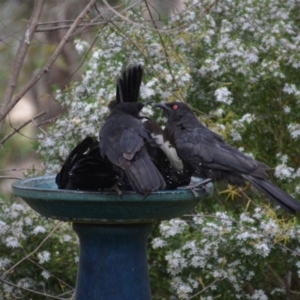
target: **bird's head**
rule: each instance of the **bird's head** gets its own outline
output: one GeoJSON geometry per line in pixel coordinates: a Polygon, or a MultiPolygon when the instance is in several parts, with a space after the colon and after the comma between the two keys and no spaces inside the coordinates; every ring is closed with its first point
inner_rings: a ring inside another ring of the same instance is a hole
{"type": "Polygon", "coordinates": [[[188,115],[194,115],[190,108],[185,104],[180,102],[171,102],[169,103],[163,103],[155,104],[154,106],[159,108],[163,110],[167,117],[169,121],[175,120],[179,120],[188,115]]]}

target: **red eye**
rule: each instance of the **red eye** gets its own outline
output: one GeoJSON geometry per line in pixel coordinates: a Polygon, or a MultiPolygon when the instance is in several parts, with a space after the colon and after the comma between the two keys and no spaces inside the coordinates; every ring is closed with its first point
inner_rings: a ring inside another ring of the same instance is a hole
{"type": "Polygon", "coordinates": [[[174,110],[177,110],[178,106],[176,104],[172,106],[173,111],[174,110]]]}

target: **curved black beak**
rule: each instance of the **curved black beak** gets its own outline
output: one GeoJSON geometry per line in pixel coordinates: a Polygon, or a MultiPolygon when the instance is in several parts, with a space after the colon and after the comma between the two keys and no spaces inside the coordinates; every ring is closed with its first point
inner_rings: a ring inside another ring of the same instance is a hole
{"type": "Polygon", "coordinates": [[[149,100],[143,103],[144,106],[152,104],[154,101],[155,100],[149,100]]]}
{"type": "Polygon", "coordinates": [[[169,111],[172,109],[166,105],[166,104],[162,102],[154,105],[152,106],[157,107],[165,111],[169,111]]]}

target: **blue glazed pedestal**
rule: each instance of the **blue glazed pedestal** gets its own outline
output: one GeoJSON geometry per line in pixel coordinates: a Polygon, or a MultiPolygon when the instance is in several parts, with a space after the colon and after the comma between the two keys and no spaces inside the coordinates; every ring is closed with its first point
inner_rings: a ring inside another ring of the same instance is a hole
{"type": "MultiPolygon", "coordinates": [[[[114,191],[96,192],[89,192],[65,190],[59,190],[55,183],[55,176],[44,176],[13,182],[13,190],[15,195],[23,198],[30,207],[45,217],[72,222],[74,231],[78,234],[80,242],[80,256],[75,300],[151,300],[146,251],[147,238],[151,231],[154,223],[159,221],[178,217],[190,211],[204,198],[209,195],[203,190],[197,190],[200,198],[195,198],[191,191],[185,190],[159,191],[145,197],[132,192],[124,192],[121,198],[114,191]]],[[[206,191],[209,187],[212,194],[212,185],[207,185],[206,191]]]]}
{"type": "Polygon", "coordinates": [[[79,267],[77,279],[75,300],[150,300],[151,298],[149,279],[148,275],[147,254],[146,250],[147,242],[147,238],[153,227],[152,224],[103,225],[97,224],[87,224],[73,223],[73,229],[78,234],[80,241],[80,252],[79,267]]]}

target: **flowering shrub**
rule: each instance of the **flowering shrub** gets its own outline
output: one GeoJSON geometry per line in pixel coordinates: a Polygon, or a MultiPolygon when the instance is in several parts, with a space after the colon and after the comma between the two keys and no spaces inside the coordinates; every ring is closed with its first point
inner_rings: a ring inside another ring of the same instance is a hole
{"type": "MultiPolygon", "coordinates": [[[[269,164],[274,170],[271,176],[275,182],[297,198],[300,193],[300,162],[299,158],[300,112],[298,108],[300,101],[300,25],[298,21],[299,3],[295,1],[264,0],[232,1],[210,1],[187,1],[185,10],[172,16],[159,31],[148,28],[140,11],[131,11],[125,16],[137,25],[122,20],[103,27],[87,61],[82,80],[72,84],[63,91],[55,90],[56,100],[67,110],[45,134],[39,136],[41,142],[37,147],[47,172],[57,172],[66,156],[78,141],[89,135],[97,137],[99,129],[107,113],[107,103],[115,97],[116,80],[123,68],[131,64],[142,63],[145,73],[141,90],[141,100],[169,101],[180,100],[190,105],[202,121],[213,130],[222,135],[228,142],[247,154],[269,164]]],[[[245,191],[228,188],[229,195],[238,197],[239,201],[228,202],[223,195],[217,193],[209,199],[203,201],[201,213],[162,223],[155,231],[149,248],[150,272],[154,299],[188,299],[193,296],[203,299],[281,299],[285,297],[296,300],[300,273],[299,250],[299,238],[300,228],[295,220],[284,219],[280,210],[276,210],[277,218],[269,208],[259,208],[257,196],[239,198],[245,191]]],[[[47,269],[38,271],[38,281],[28,274],[30,286],[38,287],[38,282],[49,282],[51,270],[57,266],[53,260],[57,249],[45,248],[39,250],[35,257],[36,263],[43,266],[47,264],[47,269]]],[[[28,239],[16,234],[5,234],[1,240],[7,249],[19,249],[28,239]]],[[[82,56],[89,46],[85,41],[76,40],[75,47],[82,56]]],[[[6,269],[12,264],[12,256],[8,253],[0,257],[2,266],[6,269]]],[[[66,243],[75,243],[71,233],[62,233],[57,245],[64,239],[66,243]]],[[[70,255],[63,258],[65,263],[76,258],[75,249],[70,246],[70,255]]],[[[147,113],[163,123],[164,119],[158,113],[148,109],[147,113]]],[[[31,228],[31,239],[43,234],[37,228],[31,228]]],[[[40,225],[45,227],[47,222],[43,220],[40,225]]],[[[23,217],[19,217],[20,222],[25,222],[23,217]]]]}
{"type": "Polygon", "coordinates": [[[26,295],[27,299],[44,299],[46,295],[63,294],[68,295],[68,299],[72,297],[77,272],[78,252],[78,241],[69,224],[51,220],[47,220],[40,217],[24,204],[15,203],[11,205],[0,204],[0,278],[1,282],[0,287],[0,299],[15,299],[23,297],[26,295]],[[53,227],[57,229],[53,233],[49,235],[53,227]]]}
{"type": "Polygon", "coordinates": [[[170,284],[180,299],[186,299],[201,294],[201,299],[214,299],[222,294],[222,299],[281,299],[288,294],[295,295],[299,287],[300,266],[299,259],[300,248],[299,243],[300,228],[291,221],[283,220],[276,218],[274,212],[269,209],[256,208],[253,213],[242,213],[238,215],[232,215],[225,212],[219,212],[209,215],[202,213],[193,214],[184,220],[175,219],[170,221],[162,222],[159,227],[160,235],[152,239],[152,247],[159,250],[161,255],[163,254],[167,262],[167,270],[172,279],[170,284]],[[288,276],[297,284],[287,287],[284,276],[288,276]],[[281,260],[275,260],[277,256],[281,260]]]}

